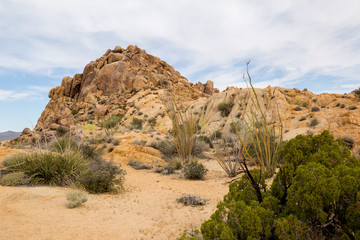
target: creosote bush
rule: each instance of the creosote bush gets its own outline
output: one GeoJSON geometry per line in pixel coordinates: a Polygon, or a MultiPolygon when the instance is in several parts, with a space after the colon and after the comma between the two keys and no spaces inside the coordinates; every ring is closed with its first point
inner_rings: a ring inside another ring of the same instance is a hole
{"type": "Polygon", "coordinates": [[[192,159],[188,164],[184,166],[183,170],[185,178],[193,180],[199,180],[203,178],[203,177],[207,172],[208,171],[203,164],[199,162],[195,159],[192,159]]]}
{"type": "Polygon", "coordinates": [[[230,113],[234,104],[233,102],[223,102],[218,105],[218,109],[221,113],[222,117],[229,116],[230,113]]]}
{"type": "Polygon", "coordinates": [[[68,201],[66,204],[67,207],[70,208],[74,208],[79,206],[83,203],[85,203],[88,199],[87,195],[85,192],[78,190],[70,192],[69,191],[66,195],[66,197],[68,201]]]}
{"type": "Polygon", "coordinates": [[[313,112],[317,112],[321,110],[320,109],[319,107],[312,107],[311,111],[313,112]]]}
{"type": "Polygon", "coordinates": [[[122,119],[124,115],[115,115],[113,116],[112,116],[108,119],[107,120],[103,120],[101,123],[102,127],[107,128],[105,129],[110,129],[116,127],[122,119]]]}
{"type": "Polygon", "coordinates": [[[359,88],[352,91],[351,93],[352,93],[356,96],[359,101],[360,99],[360,86],[359,88]]]}

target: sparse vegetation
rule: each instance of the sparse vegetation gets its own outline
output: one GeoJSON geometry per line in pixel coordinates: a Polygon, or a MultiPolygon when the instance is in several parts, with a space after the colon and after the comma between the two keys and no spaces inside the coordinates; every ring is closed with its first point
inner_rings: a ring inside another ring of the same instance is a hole
{"type": "Polygon", "coordinates": [[[312,107],[311,111],[313,112],[317,112],[320,111],[320,108],[315,106],[316,107],[312,107]]]}
{"type": "Polygon", "coordinates": [[[142,129],[143,120],[142,119],[134,118],[133,117],[131,124],[132,128],[135,129],[142,129]]]}
{"type": "Polygon", "coordinates": [[[108,129],[115,128],[119,123],[122,119],[124,115],[113,115],[115,116],[111,116],[109,119],[105,120],[102,121],[101,124],[103,128],[108,129]]]}
{"type": "Polygon", "coordinates": [[[187,206],[192,206],[205,205],[207,202],[207,200],[200,197],[201,196],[191,195],[186,195],[181,197],[175,200],[179,203],[185,204],[183,205],[187,206]]]}
{"type": "Polygon", "coordinates": [[[78,111],[73,109],[72,111],[71,109],[71,114],[74,115],[75,115],[79,112],[78,111]]]}
{"type": "Polygon", "coordinates": [[[61,126],[57,128],[56,129],[56,136],[61,137],[67,134],[69,131],[68,129],[62,126],[61,126]]]}
{"type": "Polygon", "coordinates": [[[313,118],[309,125],[309,127],[314,127],[319,124],[319,121],[316,117],[314,120],[313,118]]]}
{"type": "Polygon", "coordinates": [[[297,108],[296,106],[294,110],[297,111],[301,111],[303,109],[299,106],[297,106],[297,108]]]}
{"type": "Polygon", "coordinates": [[[343,136],[342,135],[341,140],[345,142],[346,145],[350,150],[353,149],[354,145],[354,139],[352,137],[348,136],[343,136]]]}
{"type": "Polygon", "coordinates": [[[348,109],[351,110],[355,110],[359,108],[356,106],[349,106],[348,109]]]}
{"type": "Polygon", "coordinates": [[[351,94],[352,92],[359,101],[360,99],[360,86],[359,88],[352,91],[351,94]]]}
{"type": "Polygon", "coordinates": [[[71,208],[75,208],[79,206],[83,203],[85,203],[88,199],[87,195],[85,192],[78,190],[74,190],[76,191],[68,192],[66,195],[66,197],[68,201],[66,204],[66,207],[71,208]]]}
{"type": "Polygon", "coordinates": [[[229,116],[230,113],[234,104],[233,102],[223,102],[218,105],[218,110],[222,113],[220,114],[224,117],[229,116]]]}
{"type": "Polygon", "coordinates": [[[216,130],[216,131],[212,133],[211,138],[214,139],[221,139],[222,135],[222,134],[221,130],[216,130]]]}
{"type": "Polygon", "coordinates": [[[207,172],[208,171],[202,163],[198,162],[198,160],[196,159],[192,159],[188,164],[184,166],[183,170],[185,178],[193,180],[199,180],[203,178],[203,177],[207,172]]]}
{"type": "Polygon", "coordinates": [[[157,122],[155,117],[148,119],[148,122],[151,127],[154,127],[156,125],[156,121],[157,122]]]}
{"type": "Polygon", "coordinates": [[[129,159],[128,165],[137,170],[146,169],[150,169],[153,167],[146,165],[148,164],[145,164],[135,159],[129,159]]]}
{"type": "Polygon", "coordinates": [[[4,165],[8,171],[16,173],[21,172],[25,174],[29,179],[29,184],[35,185],[40,184],[63,186],[77,185],[92,193],[98,193],[112,191],[122,186],[123,176],[126,173],[111,162],[105,161],[101,156],[102,152],[94,147],[86,144],[82,144],[78,145],[76,141],[70,138],[64,138],[51,144],[54,151],[38,150],[32,152],[16,154],[11,156],[4,161],[4,165]]]}

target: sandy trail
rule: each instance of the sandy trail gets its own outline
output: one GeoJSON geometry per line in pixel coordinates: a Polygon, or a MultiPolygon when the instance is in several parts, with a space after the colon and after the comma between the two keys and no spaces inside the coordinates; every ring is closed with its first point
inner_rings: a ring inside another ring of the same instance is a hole
{"type": "Polygon", "coordinates": [[[192,181],[183,179],[176,176],[166,176],[146,170],[135,170],[127,166],[123,166],[127,172],[125,186],[125,190],[121,193],[114,195],[107,194],[89,195],[89,199],[84,205],[74,209],[65,208],[66,192],[73,190],[69,188],[51,187],[0,187],[0,239],[177,239],[185,229],[199,228],[202,222],[210,217],[216,208],[217,202],[221,200],[228,190],[228,185],[221,184],[228,180],[225,175],[215,161],[211,160],[205,163],[210,170],[204,181],[192,181]],[[184,194],[196,194],[210,201],[205,206],[197,207],[184,206],[175,200],[184,194]]]}

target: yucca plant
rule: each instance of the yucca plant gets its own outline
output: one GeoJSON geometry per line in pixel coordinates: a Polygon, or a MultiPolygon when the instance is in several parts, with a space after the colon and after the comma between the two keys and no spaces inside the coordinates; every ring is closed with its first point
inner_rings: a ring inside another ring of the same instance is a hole
{"type": "Polygon", "coordinates": [[[71,185],[76,179],[81,171],[85,169],[86,162],[80,152],[70,151],[66,151],[62,154],[55,152],[41,150],[37,150],[33,152],[13,155],[5,161],[5,166],[10,170],[14,172],[24,172],[27,176],[31,177],[31,183],[36,184],[40,183],[45,184],[63,186],[71,185]]]}

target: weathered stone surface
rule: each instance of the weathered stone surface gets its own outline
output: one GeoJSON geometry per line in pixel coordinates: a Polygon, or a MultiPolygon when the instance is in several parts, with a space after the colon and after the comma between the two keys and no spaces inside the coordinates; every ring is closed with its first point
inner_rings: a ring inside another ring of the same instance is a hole
{"type": "Polygon", "coordinates": [[[62,80],[61,86],[64,87],[64,95],[66,96],[70,96],[71,90],[72,90],[72,86],[73,78],[72,78],[68,76],[66,78],[65,76],[62,80]]]}
{"type": "Polygon", "coordinates": [[[28,128],[24,128],[22,132],[22,135],[30,135],[32,133],[30,129],[28,128]]]}
{"type": "Polygon", "coordinates": [[[103,116],[107,113],[108,109],[108,106],[104,105],[97,104],[96,107],[94,114],[98,116],[103,116]]]}

